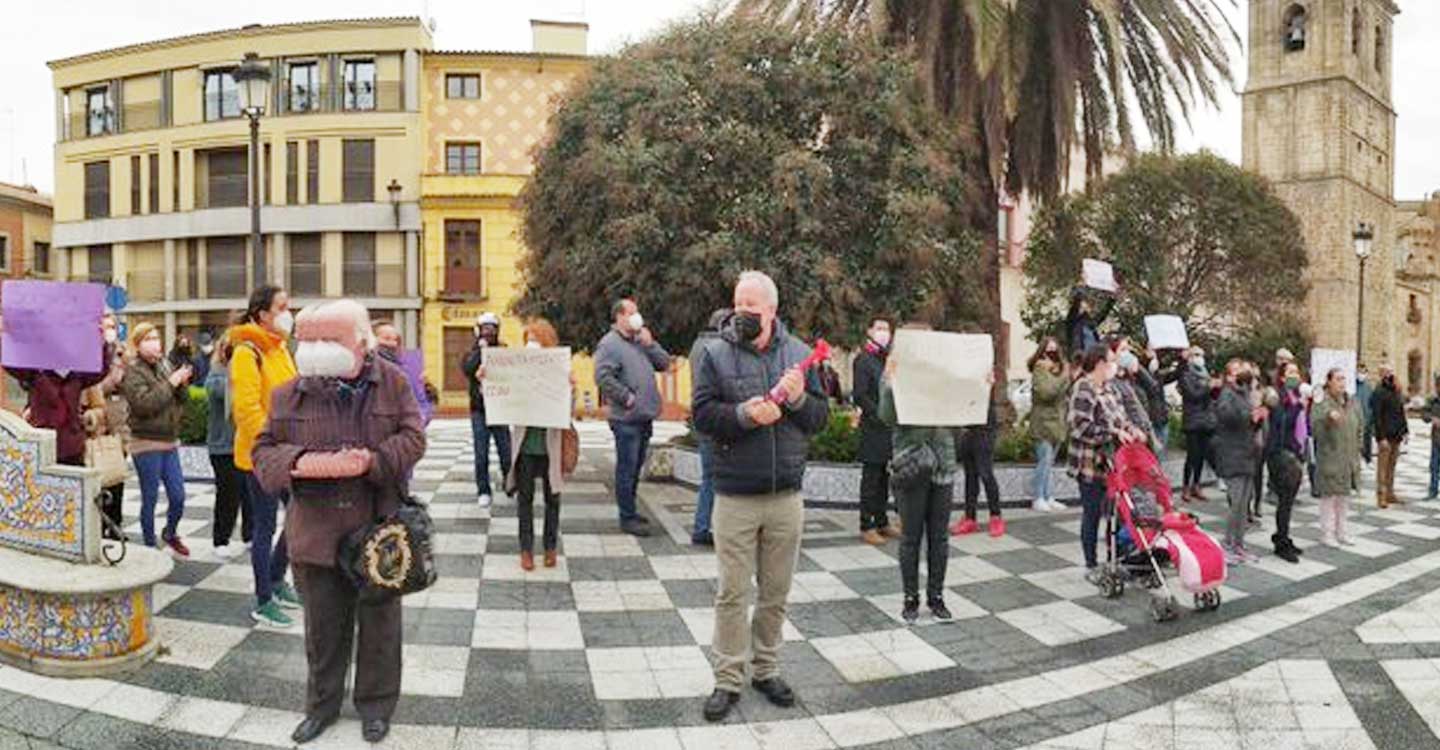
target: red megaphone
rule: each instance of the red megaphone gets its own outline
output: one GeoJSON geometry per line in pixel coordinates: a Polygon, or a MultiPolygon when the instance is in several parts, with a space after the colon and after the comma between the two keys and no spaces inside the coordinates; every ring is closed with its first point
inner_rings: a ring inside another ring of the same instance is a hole
{"type": "MultiPolygon", "coordinates": [[[[797,366],[802,374],[830,357],[832,347],[823,339],[818,339],[810,355],[797,366]]],[[[789,396],[783,388],[778,385],[771,389],[768,395],[768,400],[777,404],[784,404],[789,396]]]]}

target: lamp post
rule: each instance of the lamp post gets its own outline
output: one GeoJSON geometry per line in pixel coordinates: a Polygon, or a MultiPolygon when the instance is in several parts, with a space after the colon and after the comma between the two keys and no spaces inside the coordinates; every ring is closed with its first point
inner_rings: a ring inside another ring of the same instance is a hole
{"type": "Polygon", "coordinates": [[[400,203],[400,195],[403,188],[397,180],[393,178],[386,187],[394,212],[396,226],[397,232],[400,227],[401,208],[400,203]]]}
{"type": "Polygon", "coordinates": [[[1358,362],[1364,362],[1363,351],[1365,280],[1365,270],[1366,262],[1371,253],[1373,239],[1374,235],[1373,226],[1364,222],[1360,222],[1354,231],[1352,237],[1355,255],[1359,260],[1359,286],[1356,354],[1358,362]]]}
{"type": "Polygon", "coordinates": [[[250,174],[251,239],[253,256],[257,270],[261,267],[264,254],[260,220],[260,202],[261,198],[260,165],[259,122],[265,111],[265,105],[268,99],[272,75],[269,67],[261,63],[256,53],[249,51],[231,75],[238,88],[242,113],[249,119],[250,137],[249,166],[250,174]]]}

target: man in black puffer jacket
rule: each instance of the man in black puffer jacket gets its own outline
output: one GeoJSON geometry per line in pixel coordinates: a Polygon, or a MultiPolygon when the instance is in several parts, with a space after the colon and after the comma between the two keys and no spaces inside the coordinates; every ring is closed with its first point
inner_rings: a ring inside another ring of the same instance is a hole
{"type": "Polygon", "coordinates": [[[808,377],[796,367],[809,355],[809,348],[790,334],[777,319],[778,292],[772,279],[752,270],[741,275],[734,292],[734,314],[718,338],[707,342],[694,366],[692,411],[696,429],[710,441],[713,452],[712,473],[716,494],[712,523],[719,573],[713,652],[717,687],[703,708],[707,721],[723,720],[740,697],[747,656],[751,655],[752,685],[777,706],[794,706],[795,694],[778,675],[778,656],[787,601],[800,545],[804,519],[802,484],[810,436],[820,431],[828,420],[829,406],[817,379],[808,377]],[[746,621],[751,579],[757,580],[753,622],[746,621]],[[766,399],[774,387],[779,403],[766,399]]]}

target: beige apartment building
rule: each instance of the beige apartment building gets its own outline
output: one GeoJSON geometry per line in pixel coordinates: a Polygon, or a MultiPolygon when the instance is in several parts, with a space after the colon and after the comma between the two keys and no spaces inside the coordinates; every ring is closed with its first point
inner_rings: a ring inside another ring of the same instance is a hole
{"type": "Polygon", "coordinates": [[[255,286],[270,281],[288,288],[298,304],[341,295],[359,299],[378,317],[395,317],[410,342],[418,341],[420,291],[421,55],[432,47],[430,31],[416,18],[375,18],[246,27],[143,43],[52,61],[56,123],[53,263],[57,277],[121,285],[129,295],[125,318],[162,323],[169,341],[179,332],[222,328],[255,286]],[[257,53],[273,74],[260,132],[262,253],[250,248],[249,127],[231,71],[250,52],[257,53]]]}

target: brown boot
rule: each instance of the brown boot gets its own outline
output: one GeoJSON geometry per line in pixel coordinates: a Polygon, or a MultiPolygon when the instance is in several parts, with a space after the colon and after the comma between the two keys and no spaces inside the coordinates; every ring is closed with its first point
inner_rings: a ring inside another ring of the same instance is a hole
{"type": "Polygon", "coordinates": [[[891,538],[897,538],[903,535],[903,527],[901,519],[897,517],[888,526],[881,530],[884,535],[891,538]]]}
{"type": "Polygon", "coordinates": [[[544,567],[549,568],[554,568],[557,564],[557,554],[555,549],[547,549],[544,553],[544,567]]]}
{"type": "Polygon", "coordinates": [[[862,531],[861,538],[865,543],[875,546],[879,546],[885,544],[885,539],[880,532],[873,529],[862,531]]]}
{"type": "Polygon", "coordinates": [[[520,563],[523,570],[528,572],[534,570],[534,559],[531,551],[522,551],[520,554],[520,563]]]}

